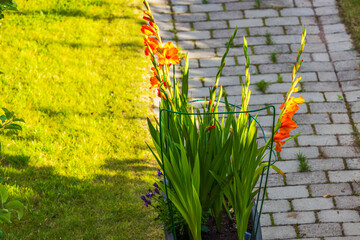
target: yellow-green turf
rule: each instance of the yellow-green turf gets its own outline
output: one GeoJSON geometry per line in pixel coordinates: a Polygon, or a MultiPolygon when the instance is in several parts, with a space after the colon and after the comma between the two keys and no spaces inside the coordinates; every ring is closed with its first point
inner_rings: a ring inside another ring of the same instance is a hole
{"type": "Polygon", "coordinates": [[[356,49],[360,52],[360,1],[358,0],[337,0],[340,10],[340,14],[353,40],[353,43],[356,49]]]}
{"type": "Polygon", "coordinates": [[[53,240],[58,239],[162,239],[162,227],[153,221],[154,215],[152,209],[144,207],[140,197],[152,184],[156,174],[156,166],[144,142],[151,142],[146,125],[146,117],[151,116],[149,85],[147,75],[149,64],[143,53],[143,41],[140,30],[142,22],[142,0],[39,0],[35,1],[17,0],[19,12],[6,12],[0,28],[0,71],[5,74],[0,75],[1,106],[15,111],[17,116],[26,120],[22,131],[17,135],[6,134],[0,136],[2,146],[0,174],[9,190],[11,198],[21,200],[28,208],[22,220],[14,219],[12,224],[0,224],[5,239],[53,240]]]}

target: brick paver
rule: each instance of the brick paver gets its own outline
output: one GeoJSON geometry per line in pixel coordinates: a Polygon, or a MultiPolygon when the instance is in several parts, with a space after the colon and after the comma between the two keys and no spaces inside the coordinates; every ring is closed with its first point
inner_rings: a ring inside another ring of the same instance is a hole
{"type": "MultiPolygon", "coordinates": [[[[202,0],[150,0],[152,6],[169,6],[154,8],[155,15],[166,39],[176,41],[179,47],[190,53],[191,62],[190,73],[191,78],[190,85],[194,97],[202,97],[208,94],[208,87],[213,84],[216,72],[227,41],[233,31],[235,26],[239,26],[238,35],[234,42],[234,47],[230,50],[220,83],[224,85],[230,100],[239,102],[241,93],[240,77],[244,75],[242,36],[246,36],[248,40],[252,75],[252,108],[256,108],[265,103],[274,103],[278,107],[283,100],[281,96],[289,87],[291,72],[299,46],[302,24],[307,24],[307,43],[303,54],[304,62],[299,73],[302,78],[302,92],[297,94],[303,96],[307,101],[295,116],[302,134],[296,141],[285,145],[278,165],[287,174],[285,178],[276,174],[270,174],[268,192],[263,211],[262,222],[264,239],[293,239],[300,238],[316,240],[360,240],[360,153],[353,136],[353,125],[360,127],[360,76],[358,54],[354,49],[345,27],[341,22],[335,0],[262,0],[260,8],[255,8],[255,0],[207,0],[208,4],[204,4],[202,0]],[[299,162],[295,155],[300,152],[307,157],[311,172],[299,173],[299,162]],[[256,89],[255,83],[264,79],[270,83],[265,95],[256,89]],[[271,52],[277,55],[276,63],[270,57],[271,52]],[[267,41],[270,35],[271,41],[267,41]]],[[[265,126],[270,126],[270,119],[262,113],[259,119],[265,126]]]]}

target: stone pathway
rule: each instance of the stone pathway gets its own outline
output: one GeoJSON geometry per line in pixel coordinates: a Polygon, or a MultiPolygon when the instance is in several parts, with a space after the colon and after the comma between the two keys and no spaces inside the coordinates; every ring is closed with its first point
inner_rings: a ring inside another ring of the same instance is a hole
{"type": "MultiPolygon", "coordinates": [[[[227,41],[236,26],[240,27],[233,48],[230,50],[220,83],[224,86],[232,102],[240,102],[240,78],[244,73],[244,61],[241,36],[246,36],[249,46],[252,77],[252,108],[256,108],[265,103],[280,105],[283,100],[283,94],[290,86],[292,69],[300,43],[302,24],[307,24],[307,42],[303,55],[304,62],[298,75],[304,77],[301,81],[302,95],[306,100],[295,117],[302,133],[296,141],[288,142],[281,153],[281,159],[277,164],[286,174],[285,178],[276,174],[270,175],[268,193],[261,222],[264,239],[289,239],[336,240],[340,239],[353,240],[360,240],[360,153],[353,136],[353,124],[360,128],[360,79],[359,62],[349,36],[339,18],[335,0],[261,0],[260,8],[256,7],[256,0],[207,0],[208,4],[203,4],[201,0],[151,0],[152,8],[165,39],[176,41],[179,47],[189,52],[191,60],[191,90],[194,97],[202,97],[208,95],[208,87],[212,85],[227,41]],[[296,153],[301,153],[307,157],[311,172],[299,172],[299,162],[296,153]],[[270,82],[265,95],[257,89],[255,83],[263,80],[270,82]]],[[[266,126],[270,125],[269,117],[265,113],[258,118],[266,126]]]]}

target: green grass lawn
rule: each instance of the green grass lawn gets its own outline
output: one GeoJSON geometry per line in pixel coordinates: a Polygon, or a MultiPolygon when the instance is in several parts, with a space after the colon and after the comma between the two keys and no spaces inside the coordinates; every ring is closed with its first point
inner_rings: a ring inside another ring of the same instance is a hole
{"type": "Polygon", "coordinates": [[[340,14],[344,22],[352,37],[355,48],[360,52],[360,1],[358,0],[338,0],[338,4],[340,8],[340,14]]]}
{"type": "Polygon", "coordinates": [[[149,62],[143,55],[143,42],[140,30],[142,1],[128,0],[48,0],[32,1],[18,0],[19,13],[7,13],[0,28],[0,44],[1,52],[0,65],[1,93],[1,106],[15,111],[17,116],[25,119],[24,130],[17,135],[0,135],[2,147],[0,177],[5,178],[12,197],[19,199],[29,207],[21,221],[15,219],[13,224],[1,224],[6,239],[161,239],[162,228],[153,221],[153,212],[143,206],[140,197],[151,185],[156,172],[156,167],[144,143],[151,141],[146,126],[146,117],[151,116],[147,74],[149,62]]]}

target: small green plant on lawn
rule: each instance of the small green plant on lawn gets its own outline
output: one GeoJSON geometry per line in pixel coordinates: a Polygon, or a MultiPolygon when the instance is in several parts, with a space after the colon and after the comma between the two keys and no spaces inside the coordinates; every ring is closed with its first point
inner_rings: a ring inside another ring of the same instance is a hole
{"type": "Polygon", "coordinates": [[[269,45],[273,45],[274,43],[272,39],[271,38],[271,34],[267,32],[266,33],[265,35],[266,39],[266,44],[269,45]]]}
{"type": "Polygon", "coordinates": [[[272,61],[272,63],[276,64],[277,62],[277,57],[275,52],[272,52],[270,55],[270,57],[272,61]]]}
{"type": "MultiPolygon", "coordinates": [[[[17,213],[17,217],[19,221],[22,218],[24,209],[26,208],[21,202],[17,200],[7,201],[8,199],[8,191],[5,186],[1,184],[0,187],[1,208],[0,211],[0,223],[12,223],[11,219],[11,215],[13,212],[17,213]]],[[[1,238],[3,234],[1,230],[0,229],[0,236],[1,238]]]]}
{"type": "Polygon", "coordinates": [[[260,92],[265,93],[268,87],[268,86],[270,83],[264,80],[264,79],[260,80],[262,81],[256,82],[257,88],[257,90],[262,91],[260,92]]]}
{"type": "Polygon", "coordinates": [[[300,152],[296,154],[297,159],[300,161],[299,166],[299,171],[302,172],[306,172],[310,171],[310,167],[307,162],[306,157],[303,153],[300,152]]]}
{"type": "Polygon", "coordinates": [[[283,83],[283,77],[282,76],[278,76],[277,81],[277,83],[283,83]]]}

